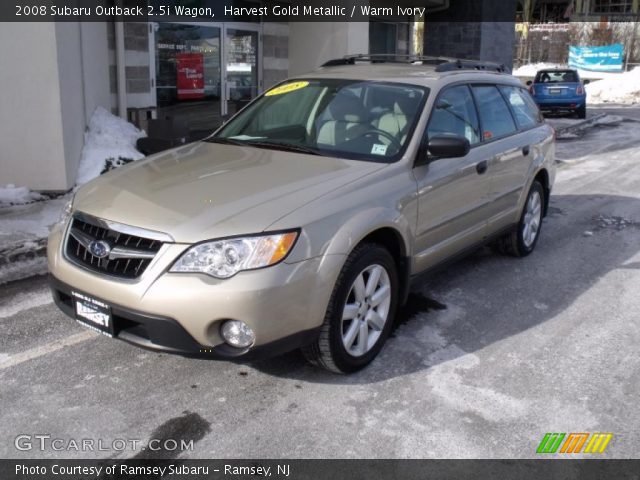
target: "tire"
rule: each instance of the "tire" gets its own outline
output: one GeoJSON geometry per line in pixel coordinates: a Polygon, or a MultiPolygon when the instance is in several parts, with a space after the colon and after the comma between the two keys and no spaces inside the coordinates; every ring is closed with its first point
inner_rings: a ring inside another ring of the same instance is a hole
{"type": "Polygon", "coordinates": [[[582,106],[576,110],[576,114],[579,119],[585,119],[586,117],[586,106],[582,106]]]}
{"type": "Polygon", "coordinates": [[[524,257],[532,253],[536,246],[540,235],[542,225],[543,213],[545,210],[545,199],[544,188],[536,179],[533,183],[529,191],[519,220],[517,226],[513,231],[497,240],[494,245],[494,249],[501,253],[511,255],[517,257],[524,257]]]}
{"type": "Polygon", "coordinates": [[[359,246],[349,255],[340,273],[329,302],[324,321],[318,339],[312,344],[302,349],[304,355],[311,364],[336,373],[352,373],[364,368],[378,355],[389,335],[395,316],[399,287],[397,268],[394,259],[385,248],[377,244],[366,243],[359,246]],[[378,293],[380,302],[376,304],[371,303],[370,292],[378,293]],[[372,275],[379,276],[375,286],[367,291],[369,280],[374,281],[372,275]],[[388,287],[388,296],[382,294],[385,286],[388,287]]]}

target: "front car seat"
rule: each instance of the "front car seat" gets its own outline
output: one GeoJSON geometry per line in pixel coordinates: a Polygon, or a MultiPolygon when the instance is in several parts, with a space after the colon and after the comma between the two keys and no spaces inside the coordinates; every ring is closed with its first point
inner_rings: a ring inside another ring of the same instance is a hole
{"type": "Polygon", "coordinates": [[[349,93],[338,92],[327,107],[331,120],[324,121],[318,130],[317,139],[317,143],[327,145],[335,146],[348,141],[359,137],[371,129],[371,125],[368,122],[369,115],[366,109],[358,97],[349,93]]]}

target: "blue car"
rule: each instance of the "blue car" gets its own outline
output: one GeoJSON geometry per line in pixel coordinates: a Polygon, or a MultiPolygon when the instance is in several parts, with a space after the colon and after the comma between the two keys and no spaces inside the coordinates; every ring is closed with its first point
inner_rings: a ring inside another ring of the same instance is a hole
{"type": "Polygon", "coordinates": [[[531,94],[541,110],[544,112],[550,112],[559,113],[568,112],[573,114],[582,119],[586,118],[586,94],[584,86],[589,83],[588,80],[582,82],[577,71],[572,69],[550,69],[538,71],[533,82],[527,82],[531,94]]]}

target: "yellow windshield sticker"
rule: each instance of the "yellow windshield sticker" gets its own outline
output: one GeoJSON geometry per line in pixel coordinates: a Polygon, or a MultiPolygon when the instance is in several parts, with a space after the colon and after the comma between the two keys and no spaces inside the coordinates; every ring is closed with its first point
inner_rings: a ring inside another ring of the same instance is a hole
{"type": "Polygon", "coordinates": [[[270,96],[283,94],[287,93],[307,87],[310,83],[307,81],[298,81],[300,82],[295,82],[282,85],[271,90],[266,93],[265,96],[270,96]]]}

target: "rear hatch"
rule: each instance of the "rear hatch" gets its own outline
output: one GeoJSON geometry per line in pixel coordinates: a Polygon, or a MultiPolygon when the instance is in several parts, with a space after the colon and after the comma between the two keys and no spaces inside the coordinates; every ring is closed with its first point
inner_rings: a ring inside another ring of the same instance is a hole
{"type": "Polygon", "coordinates": [[[562,102],[574,98],[584,96],[584,88],[576,71],[569,69],[555,69],[553,70],[541,70],[537,73],[533,84],[532,93],[534,96],[547,101],[558,101],[562,102]]]}
{"type": "Polygon", "coordinates": [[[559,98],[559,99],[566,98],[570,98],[583,95],[585,93],[581,83],[537,83],[533,85],[533,94],[538,97],[559,98]]]}

